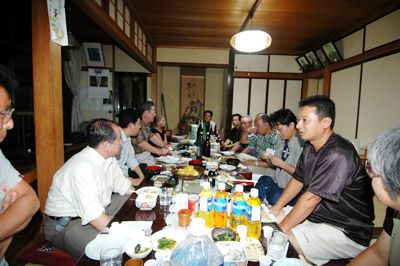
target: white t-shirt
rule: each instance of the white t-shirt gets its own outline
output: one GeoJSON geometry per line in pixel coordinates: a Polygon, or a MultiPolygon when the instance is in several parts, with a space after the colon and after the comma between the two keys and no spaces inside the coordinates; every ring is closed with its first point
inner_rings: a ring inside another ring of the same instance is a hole
{"type": "MultiPolygon", "coordinates": [[[[0,148],[0,186],[4,185],[8,187],[8,188],[12,188],[16,186],[22,179],[19,172],[13,167],[9,161],[4,155],[0,148]]],[[[2,208],[5,195],[5,191],[4,193],[3,190],[0,190],[0,209],[2,208]]]]}
{"type": "Polygon", "coordinates": [[[121,195],[125,195],[131,185],[131,181],[124,176],[114,156],[105,160],[97,151],[90,147],[86,147],[66,162],[54,175],[52,184],[49,191],[45,207],[45,214],[58,217],[65,216],[75,217],[79,216],[82,220],[82,225],[88,224],[92,220],[96,219],[105,212],[105,207],[110,204],[112,191],[121,195]]]}

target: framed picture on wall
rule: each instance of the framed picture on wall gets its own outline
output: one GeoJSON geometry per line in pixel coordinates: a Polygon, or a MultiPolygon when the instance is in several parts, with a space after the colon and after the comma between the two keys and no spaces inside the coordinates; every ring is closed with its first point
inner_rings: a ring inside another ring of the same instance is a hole
{"type": "Polygon", "coordinates": [[[312,70],[312,66],[305,56],[299,56],[301,57],[297,57],[296,60],[299,65],[303,71],[303,72],[307,72],[311,70],[312,70]]]}
{"type": "Polygon", "coordinates": [[[337,48],[333,42],[329,42],[322,46],[322,48],[323,50],[330,63],[334,63],[342,60],[342,57],[337,48]]]}
{"type": "Polygon", "coordinates": [[[319,49],[317,49],[315,53],[319,60],[322,64],[324,67],[327,63],[326,60],[327,60],[321,48],[319,49]]]}
{"type": "Polygon", "coordinates": [[[310,64],[311,64],[312,68],[315,70],[322,68],[323,66],[322,64],[314,52],[315,51],[310,51],[306,53],[305,56],[310,64]]]}
{"type": "Polygon", "coordinates": [[[103,54],[102,47],[101,43],[94,43],[84,42],[83,45],[86,61],[88,66],[91,66],[104,67],[104,59],[103,54]]]}

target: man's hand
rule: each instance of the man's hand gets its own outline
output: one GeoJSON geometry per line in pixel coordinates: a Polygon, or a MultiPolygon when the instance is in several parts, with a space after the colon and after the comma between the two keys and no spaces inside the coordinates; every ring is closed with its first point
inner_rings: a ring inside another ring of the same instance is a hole
{"type": "Polygon", "coordinates": [[[15,202],[18,196],[17,192],[11,189],[10,189],[6,186],[2,186],[1,189],[2,190],[6,193],[6,195],[4,199],[2,209],[1,207],[0,214],[1,214],[11,205],[15,202]]]}
{"type": "Polygon", "coordinates": [[[167,153],[169,153],[167,149],[163,148],[160,148],[162,149],[159,149],[159,155],[164,156],[169,154],[167,153]]]}

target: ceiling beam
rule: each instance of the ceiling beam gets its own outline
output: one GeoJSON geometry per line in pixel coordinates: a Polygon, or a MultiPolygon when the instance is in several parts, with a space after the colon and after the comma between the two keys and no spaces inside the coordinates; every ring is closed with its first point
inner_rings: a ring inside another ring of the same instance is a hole
{"type": "Polygon", "coordinates": [[[255,12],[259,6],[261,4],[262,0],[256,0],[253,5],[248,14],[243,24],[240,29],[240,32],[245,30],[246,27],[248,23],[253,17],[255,12]]]}

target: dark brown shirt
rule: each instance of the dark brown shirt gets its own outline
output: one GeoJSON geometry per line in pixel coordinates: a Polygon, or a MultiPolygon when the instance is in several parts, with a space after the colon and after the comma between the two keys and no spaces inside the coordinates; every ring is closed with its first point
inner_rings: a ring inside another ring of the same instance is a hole
{"type": "Polygon", "coordinates": [[[312,222],[319,223],[326,223],[341,228],[346,235],[354,241],[364,246],[368,246],[372,236],[374,214],[373,199],[372,201],[373,193],[371,185],[371,181],[367,175],[358,154],[351,143],[339,135],[333,133],[317,153],[309,142],[305,144],[294,174],[295,179],[304,184],[303,190],[318,195],[322,199],[307,219],[312,222]]]}

